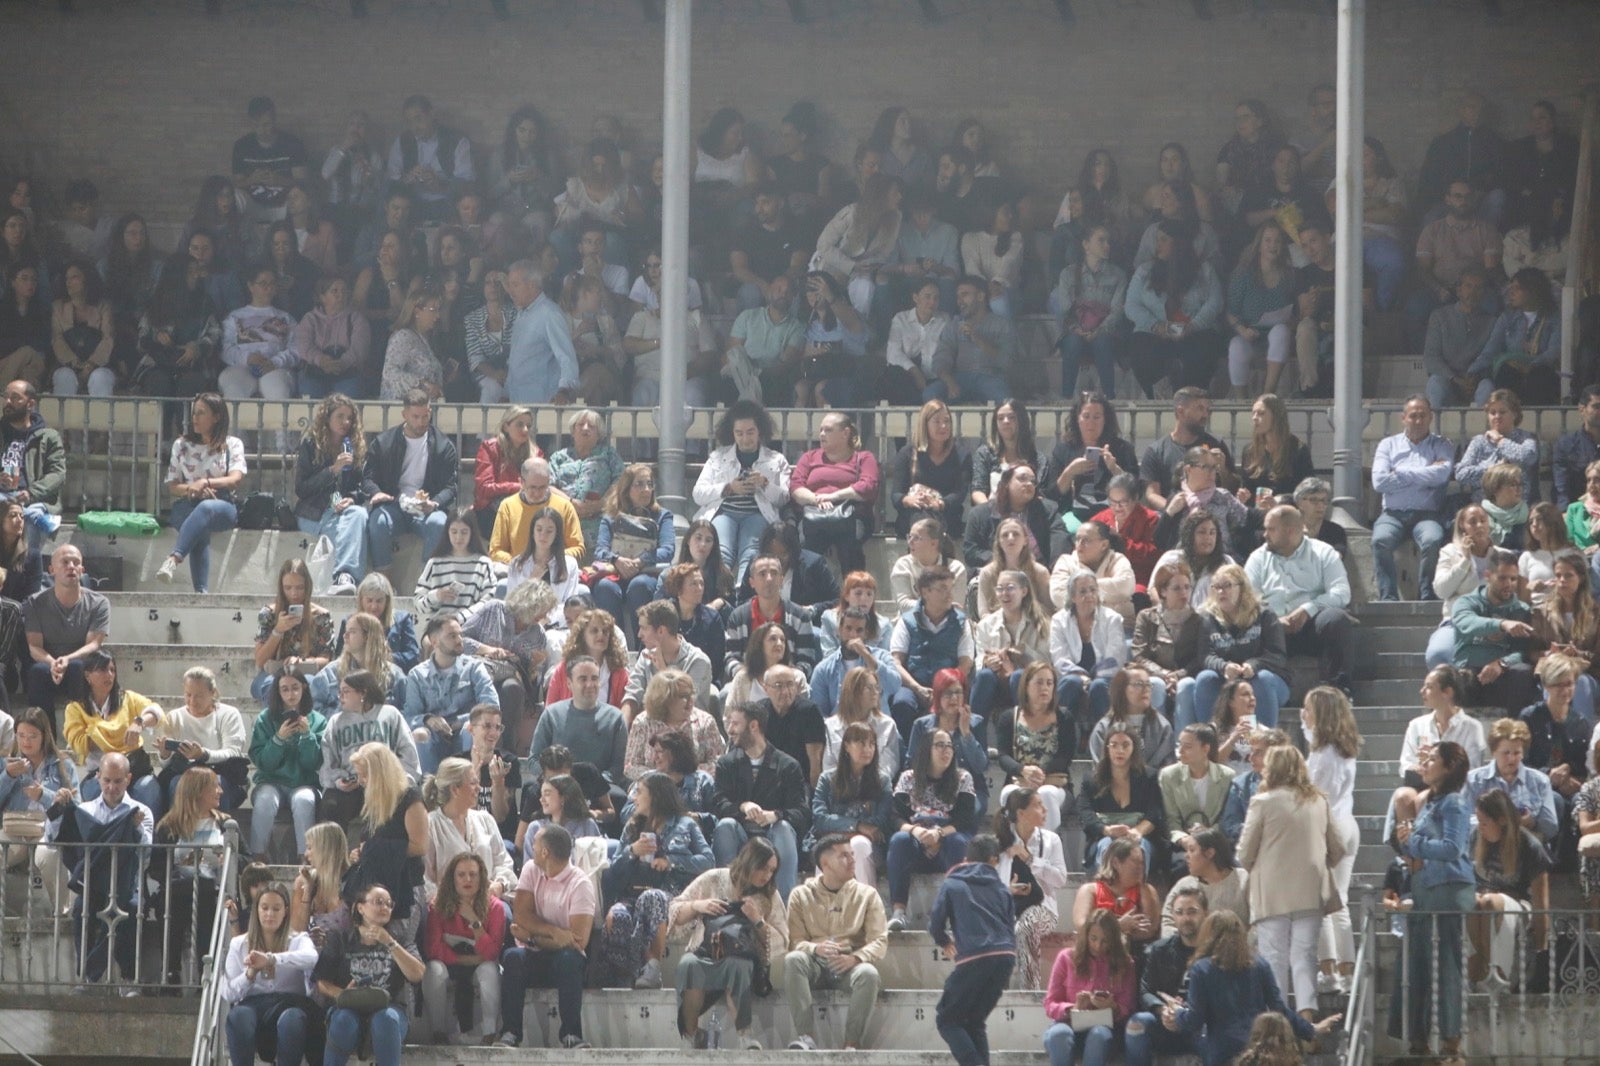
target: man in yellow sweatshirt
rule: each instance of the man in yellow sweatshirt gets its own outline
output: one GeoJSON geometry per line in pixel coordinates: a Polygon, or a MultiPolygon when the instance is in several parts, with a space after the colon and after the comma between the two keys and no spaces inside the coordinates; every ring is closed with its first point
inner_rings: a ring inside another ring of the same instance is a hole
{"type": "Polygon", "coordinates": [[[566,554],[580,561],[587,550],[576,511],[570,499],[558,490],[552,488],[548,463],[544,458],[530,457],[521,466],[521,491],[502,500],[497,510],[490,538],[489,555],[494,563],[508,564],[525,550],[530,540],[532,515],[547,506],[560,515],[564,529],[566,554]]]}
{"type": "Polygon", "coordinates": [[[854,878],[854,857],[848,836],[837,834],[826,836],[815,846],[814,857],[818,874],[795,888],[787,901],[791,949],[785,959],[785,993],[791,1010],[796,1037],[788,1047],[794,1050],[817,1050],[812,994],[813,988],[848,988],[850,995],[844,1049],[859,1049],[876,1007],[882,982],[875,964],[886,953],[887,931],[884,905],[875,888],[854,878]]]}

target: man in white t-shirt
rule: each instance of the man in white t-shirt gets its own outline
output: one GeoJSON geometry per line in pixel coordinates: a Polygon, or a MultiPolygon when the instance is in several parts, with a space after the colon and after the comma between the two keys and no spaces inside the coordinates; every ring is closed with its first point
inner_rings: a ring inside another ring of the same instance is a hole
{"type": "Polygon", "coordinates": [[[458,492],[459,458],[453,442],[431,425],[431,397],[421,389],[410,389],[405,396],[401,424],[378,434],[369,445],[362,488],[367,497],[369,513],[368,536],[372,568],[388,576],[397,535],[415,534],[421,537],[423,558],[430,556],[444,532],[458,492]]]}

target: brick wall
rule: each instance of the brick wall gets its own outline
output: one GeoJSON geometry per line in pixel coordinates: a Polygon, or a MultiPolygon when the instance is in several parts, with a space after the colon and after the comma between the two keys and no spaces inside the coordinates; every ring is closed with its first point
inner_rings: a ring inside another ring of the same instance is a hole
{"type": "MultiPolygon", "coordinates": [[[[136,207],[157,222],[181,223],[203,177],[227,170],[231,141],[244,130],[246,99],[265,92],[277,99],[281,125],[306,139],[317,165],[352,108],[367,109],[385,138],[393,136],[403,95],[423,91],[485,151],[503,134],[504,116],[525,100],[540,106],[567,147],[582,142],[595,115],[616,113],[641,153],[660,140],[661,28],[644,22],[636,0],[510,1],[515,19],[496,23],[485,0],[373,0],[365,23],[349,19],[344,0],[224,0],[225,16],[207,19],[198,0],[78,0],[79,18],[63,19],[49,2],[7,5],[0,26],[0,169],[26,168],[56,192],[69,176],[95,178],[110,212],[136,207]]],[[[1105,144],[1121,161],[1126,185],[1143,189],[1163,141],[1181,139],[1204,175],[1231,129],[1232,104],[1244,95],[1267,99],[1297,131],[1308,85],[1334,76],[1334,21],[1306,13],[1312,0],[1258,0],[1214,1],[1215,21],[1199,22],[1183,0],[1075,0],[1077,27],[1064,27],[1049,0],[936,0],[943,18],[927,25],[908,0],[807,0],[816,20],[796,26],[779,0],[703,1],[696,5],[693,115],[698,125],[718,106],[737,104],[760,142],[792,101],[809,97],[825,110],[828,154],[846,161],[882,106],[904,102],[942,145],[962,116],[975,115],[994,132],[1003,164],[1055,199],[1073,181],[1086,150],[1105,144]]],[[[1369,5],[1368,131],[1385,140],[1402,171],[1413,175],[1428,137],[1453,121],[1445,93],[1472,83],[1496,104],[1502,129],[1520,135],[1530,101],[1548,95],[1571,117],[1600,47],[1600,4],[1593,0],[1505,0],[1506,24],[1489,26],[1478,0],[1377,0],[1369,5]]]]}

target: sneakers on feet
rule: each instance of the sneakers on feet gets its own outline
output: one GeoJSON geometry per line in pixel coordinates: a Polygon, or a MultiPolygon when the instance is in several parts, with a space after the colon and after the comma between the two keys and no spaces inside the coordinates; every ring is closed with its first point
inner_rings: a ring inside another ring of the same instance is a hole
{"type": "Polygon", "coordinates": [[[763,1046],[760,1041],[747,1034],[741,1034],[740,1039],[740,1045],[742,1050],[749,1051],[759,1051],[763,1050],[763,1046]]]}
{"type": "Polygon", "coordinates": [[[569,1050],[579,1050],[588,1049],[593,1046],[581,1037],[576,1035],[570,1034],[561,1038],[561,1044],[564,1049],[569,1050]]]}
{"type": "Polygon", "coordinates": [[[357,591],[356,584],[349,573],[340,573],[335,577],[328,594],[335,596],[355,595],[357,591]]]}
{"type": "Polygon", "coordinates": [[[663,983],[659,959],[648,959],[633,984],[634,989],[638,990],[655,989],[660,989],[663,983]]]}
{"type": "Polygon", "coordinates": [[[817,1050],[817,1046],[815,1041],[810,1035],[800,1035],[788,1044],[788,1050],[811,1051],[817,1050]]]}
{"type": "Polygon", "coordinates": [[[156,576],[158,580],[164,583],[170,583],[174,578],[178,561],[175,557],[169,555],[164,561],[158,570],[156,576]]]}
{"type": "Polygon", "coordinates": [[[905,931],[907,924],[906,912],[902,909],[895,909],[887,925],[887,932],[900,932],[905,931]]]}
{"type": "Polygon", "coordinates": [[[1331,973],[1318,973],[1316,980],[1316,990],[1319,995],[1335,994],[1338,990],[1337,977],[1331,973]]]}
{"type": "Polygon", "coordinates": [[[493,1046],[507,1048],[515,1048],[519,1047],[521,1038],[509,1032],[503,1032],[495,1040],[493,1046]]]}

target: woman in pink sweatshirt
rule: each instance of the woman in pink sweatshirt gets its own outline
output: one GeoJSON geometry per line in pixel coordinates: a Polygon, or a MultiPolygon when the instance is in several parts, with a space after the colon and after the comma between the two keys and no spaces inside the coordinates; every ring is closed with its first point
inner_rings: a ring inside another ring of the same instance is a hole
{"type": "Polygon", "coordinates": [[[1127,950],[1116,916],[1108,910],[1097,909],[1088,916],[1079,930],[1073,950],[1060,952],[1054,963],[1044,1001],[1045,1014],[1054,1022],[1043,1034],[1043,1044],[1053,1066],[1072,1066],[1075,1045],[1082,1040],[1084,1066],[1103,1066],[1110,1058],[1136,1003],[1136,980],[1134,963],[1127,950]],[[1083,1016],[1074,1027],[1073,1012],[1105,1011],[1110,1010],[1110,1024],[1094,1024],[1085,1030],[1083,1016]]]}

